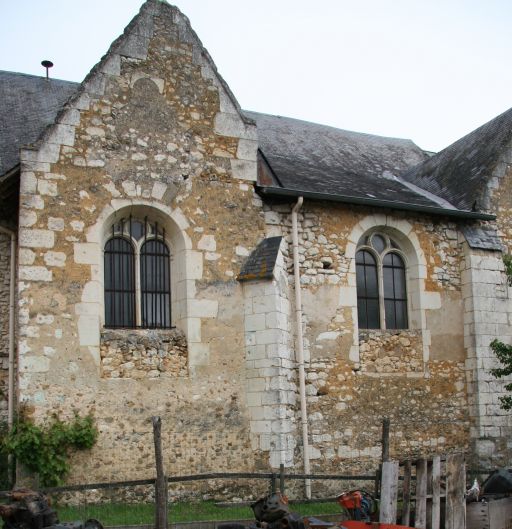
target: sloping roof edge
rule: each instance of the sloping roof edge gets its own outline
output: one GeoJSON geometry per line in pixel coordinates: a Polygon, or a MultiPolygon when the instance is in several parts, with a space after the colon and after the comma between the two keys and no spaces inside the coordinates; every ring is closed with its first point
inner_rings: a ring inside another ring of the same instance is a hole
{"type": "Polygon", "coordinates": [[[240,282],[255,280],[259,280],[272,279],[275,266],[279,252],[279,250],[283,237],[281,236],[276,236],[263,239],[251,253],[243,265],[240,273],[237,278],[240,282]]]}
{"type": "Polygon", "coordinates": [[[262,196],[287,197],[297,197],[301,196],[316,201],[323,201],[362,205],[406,211],[411,211],[429,214],[431,215],[452,217],[464,219],[483,220],[495,220],[497,215],[448,208],[436,207],[432,207],[386,200],[320,193],[308,192],[299,190],[280,188],[269,186],[257,186],[257,190],[262,196]]]}

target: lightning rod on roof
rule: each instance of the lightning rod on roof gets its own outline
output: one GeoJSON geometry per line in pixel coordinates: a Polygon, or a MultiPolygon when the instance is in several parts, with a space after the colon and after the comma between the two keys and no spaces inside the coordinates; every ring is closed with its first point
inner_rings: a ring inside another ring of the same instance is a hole
{"type": "Polygon", "coordinates": [[[46,68],[46,76],[47,80],[49,77],[49,73],[48,75],[49,69],[50,68],[54,66],[53,62],[49,60],[43,60],[41,63],[42,66],[46,68]]]}

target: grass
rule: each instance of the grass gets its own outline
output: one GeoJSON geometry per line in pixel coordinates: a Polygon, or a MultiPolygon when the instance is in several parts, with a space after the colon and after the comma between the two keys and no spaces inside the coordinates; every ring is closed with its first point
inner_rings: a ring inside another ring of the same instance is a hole
{"type": "MultiPolygon", "coordinates": [[[[105,526],[153,524],[155,508],[153,504],[89,504],[75,507],[69,506],[55,506],[61,522],[79,520],[90,518],[98,519],[105,526]]],[[[241,520],[245,519],[250,520],[255,519],[252,510],[249,506],[234,505],[228,507],[216,505],[214,502],[204,501],[202,502],[183,502],[170,504],[168,518],[170,523],[191,522],[198,521],[241,520]]],[[[336,502],[324,503],[292,504],[289,509],[302,515],[318,516],[328,514],[341,514],[341,508],[336,502]]]]}

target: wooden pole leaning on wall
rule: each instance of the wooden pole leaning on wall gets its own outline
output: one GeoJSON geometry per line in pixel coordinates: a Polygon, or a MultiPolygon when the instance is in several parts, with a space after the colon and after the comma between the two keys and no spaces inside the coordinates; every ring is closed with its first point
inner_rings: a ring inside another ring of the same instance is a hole
{"type": "Polygon", "coordinates": [[[155,494],[155,529],[167,529],[167,508],[168,510],[167,478],[165,474],[163,462],[161,434],[161,418],[154,416],[152,418],[154,441],[156,471],[155,494]]]}

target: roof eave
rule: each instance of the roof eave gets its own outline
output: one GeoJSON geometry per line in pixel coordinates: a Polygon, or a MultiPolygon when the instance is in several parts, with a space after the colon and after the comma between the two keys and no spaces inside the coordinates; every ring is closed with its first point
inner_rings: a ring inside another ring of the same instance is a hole
{"type": "Polygon", "coordinates": [[[351,196],[312,192],[290,189],[265,186],[257,186],[257,191],[264,196],[297,197],[301,196],[313,200],[362,205],[405,211],[411,211],[429,214],[439,216],[445,216],[471,220],[495,220],[497,215],[438,207],[404,203],[402,202],[385,200],[373,198],[355,197],[351,196]]]}

